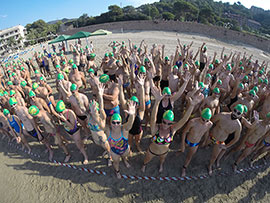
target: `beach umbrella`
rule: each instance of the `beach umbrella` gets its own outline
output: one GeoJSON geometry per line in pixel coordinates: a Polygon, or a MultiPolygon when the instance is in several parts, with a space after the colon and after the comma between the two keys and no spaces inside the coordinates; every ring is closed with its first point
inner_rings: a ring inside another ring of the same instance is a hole
{"type": "Polygon", "coordinates": [[[100,29],[98,30],[94,31],[96,32],[91,33],[90,37],[91,36],[104,35],[112,34],[112,32],[106,30],[100,29]]]}
{"type": "Polygon", "coordinates": [[[71,36],[69,35],[63,35],[59,36],[55,39],[49,42],[48,44],[58,43],[59,42],[65,41],[71,36]]]}
{"type": "Polygon", "coordinates": [[[80,31],[76,33],[68,38],[67,40],[70,40],[82,38],[86,38],[90,36],[92,34],[89,32],[80,31]]]}

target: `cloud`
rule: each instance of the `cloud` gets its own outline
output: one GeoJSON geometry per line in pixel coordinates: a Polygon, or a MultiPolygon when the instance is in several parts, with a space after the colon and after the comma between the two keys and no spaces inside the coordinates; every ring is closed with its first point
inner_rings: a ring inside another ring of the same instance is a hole
{"type": "Polygon", "coordinates": [[[136,7],[142,5],[142,4],[146,4],[160,1],[158,0],[126,0],[136,7]]]}
{"type": "Polygon", "coordinates": [[[0,18],[6,18],[8,16],[6,15],[0,15],[0,18]]]}

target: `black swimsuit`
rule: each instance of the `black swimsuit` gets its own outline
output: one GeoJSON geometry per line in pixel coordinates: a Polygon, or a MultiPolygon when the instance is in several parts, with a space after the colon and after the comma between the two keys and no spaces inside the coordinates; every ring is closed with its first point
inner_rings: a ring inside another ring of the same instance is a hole
{"type": "MultiPolygon", "coordinates": [[[[133,135],[137,135],[141,133],[142,129],[141,123],[141,119],[140,119],[139,115],[136,115],[135,119],[133,123],[133,125],[129,132],[129,134],[133,135]]],[[[128,114],[127,119],[128,121],[129,116],[128,114]]]]}
{"type": "Polygon", "coordinates": [[[158,108],[157,119],[156,123],[159,124],[163,121],[162,120],[164,112],[166,112],[168,110],[172,110],[173,107],[172,107],[170,99],[169,98],[169,102],[167,107],[163,107],[162,102],[162,100],[160,103],[158,108]]]}

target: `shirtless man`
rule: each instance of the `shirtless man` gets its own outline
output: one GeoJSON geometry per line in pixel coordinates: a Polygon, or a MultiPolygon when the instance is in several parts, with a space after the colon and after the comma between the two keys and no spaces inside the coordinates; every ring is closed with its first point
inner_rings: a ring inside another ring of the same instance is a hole
{"type": "MultiPolygon", "coordinates": [[[[165,61],[161,61],[162,71],[162,77],[160,83],[160,87],[162,91],[164,88],[169,86],[168,76],[170,75],[171,71],[171,64],[170,60],[168,56],[166,56],[164,60],[165,61]]],[[[164,49],[164,46],[161,48],[164,49]]]]}
{"type": "Polygon", "coordinates": [[[49,107],[52,104],[54,108],[56,105],[56,104],[53,94],[52,96],[52,91],[53,93],[51,86],[46,83],[44,78],[42,76],[40,79],[40,86],[38,86],[35,90],[33,86],[33,89],[37,95],[44,99],[48,104],[49,107]]]}
{"type": "Polygon", "coordinates": [[[85,73],[86,73],[87,64],[87,60],[86,53],[82,50],[84,49],[81,49],[80,54],[80,60],[79,71],[81,71],[85,73]]]}
{"type": "Polygon", "coordinates": [[[89,56],[89,61],[88,62],[87,69],[88,71],[91,67],[94,71],[95,73],[95,75],[97,75],[98,67],[95,63],[95,59],[96,55],[95,53],[91,53],[89,56]]]}
{"type": "Polygon", "coordinates": [[[80,53],[79,52],[73,44],[70,44],[70,50],[72,50],[72,52],[74,63],[77,67],[80,65],[80,53]]]}
{"type": "Polygon", "coordinates": [[[219,114],[220,112],[220,107],[219,102],[220,92],[219,88],[215,87],[217,88],[214,88],[213,93],[212,95],[207,97],[208,98],[205,98],[201,104],[200,108],[200,112],[202,112],[202,109],[209,108],[211,110],[212,114],[212,115],[219,114]]]}
{"type": "Polygon", "coordinates": [[[76,64],[73,64],[72,66],[72,70],[69,75],[69,78],[70,82],[71,82],[77,85],[78,89],[79,89],[83,88],[83,84],[85,89],[87,88],[86,80],[83,73],[79,71],[76,64]]]}
{"type": "Polygon", "coordinates": [[[209,175],[212,175],[213,171],[212,167],[216,160],[217,160],[217,165],[219,168],[219,161],[226,151],[226,149],[230,147],[236,143],[239,140],[242,128],[241,122],[239,120],[244,112],[244,106],[240,104],[236,105],[231,113],[223,112],[214,116],[211,121],[215,124],[215,126],[211,131],[209,134],[208,143],[212,142],[214,144],[212,153],[210,161],[208,168],[209,172],[209,175]],[[225,141],[231,133],[234,133],[235,135],[233,139],[226,146],[225,141]]]}
{"type": "Polygon", "coordinates": [[[255,147],[255,145],[257,142],[259,140],[269,131],[270,127],[269,123],[270,119],[270,113],[267,113],[266,118],[262,120],[259,120],[259,116],[257,115],[256,117],[254,114],[256,124],[250,129],[241,141],[240,145],[233,151],[236,151],[243,150],[241,154],[237,159],[233,165],[233,170],[236,171],[237,169],[238,164],[254,151],[255,147]]]}
{"type": "Polygon", "coordinates": [[[60,72],[57,76],[57,89],[59,92],[59,99],[64,101],[66,104],[70,103],[69,101],[69,97],[70,97],[72,93],[71,94],[70,88],[72,84],[70,81],[66,80],[65,79],[63,74],[61,73],[60,72]]]}
{"type": "Polygon", "coordinates": [[[189,148],[187,156],[184,164],[182,169],[182,173],[181,177],[186,176],[186,170],[193,156],[196,152],[198,148],[200,142],[203,136],[209,131],[213,124],[210,120],[212,116],[212,111],[208,108],[204,108],[201,113],[201,117],[195,118],[189,121],[186,127],[183,132],[181,140],[181,145],[180,152],[184,152],[185,150],[185,146],[189,146],[189,148]]]}
{"type": "Polygon", "coordinates": [[[203,71],[204,67],[205,67],[207,60],[207,47],[204,45],[207,43],[203,43],[200,49],[200,66],[199,70],[202,71],[203,71]]]}
{"type": "MultiPolygon", "coordinates": [[[[71,156],[70,155],[66,146],[64,145],[62,137],[60,135],[59,131],[58,131],[56,126],[53,121],[53,119],[49,113],[43,110],[38,109],[38,107],[36,106],[30,106],[29,109],[29,114],[35,118],[34,120],[37,126],[37,120],[41,121],[40,122],[44,127],[47,134],[54,137],[55,143],[56,144],[63,149],[64,152],[66,157],[65,156],[64,162],[68,162],[71,156]]],[[[52,150],[50,156],[50,161],[52,161],[53,155],[52,150]]]]}
{"type": "Polygon", "coordinates": [[[29,101],[30,105],[32,105],[37,106],[40,110],[44,110],[48,112],[49,113],[51,113],[51,111],[49,107],[44,99],[40,97],[37,97],[34,91],[31,90],[29,93],[30,103],[29,101]]]}
{"type": "Polygon", "coordinates": [[[173,70],[168,77],[169,81],[169,88],[171,89],[172,93],[174,93],[178,91],[179,83],[178,70],[178,66],[174,65],[176,66],[173,66],[173,70]]]}

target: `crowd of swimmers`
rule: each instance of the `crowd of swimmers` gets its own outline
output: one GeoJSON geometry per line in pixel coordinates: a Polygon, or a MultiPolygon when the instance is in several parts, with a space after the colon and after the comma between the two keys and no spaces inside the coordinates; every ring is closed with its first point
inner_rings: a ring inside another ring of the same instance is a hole
{"type": "Polygon", "coordinates": [[[88,156],[84,140],[92,139],[94,143],[104,149],[104,153],[108,158],[108,166],[113,166],[117,178],[121,178],[119,163],[121,158],[126,167],[130,167],[128,157],[132,155],[131,148],[145,154],[141,170],[144,172],[151,159],[158,156],[160,160],[159,172],[163,172],[163,165],[175,136],[179,136],[180,141],[176,156],[188,150],[180,174],[185,177],[188,166],[199,147],[212,147],[212,154],[209,158],[208,171],[212,176],[214,163],[220,168],[220,160],[230,157],[233,152],[241,151],[240,155],[236,159],[232,167],[236,171],[239,164],[248,157],[248,161],[252,165],[257,158],[263,154],[267,154],[270,149],[270,88],[269,79],[270,75],[267,71],[268,62],[259,62],[245,53],[235,52],[225,53],[224,47],[219,55],[215,52],[210,58],[207,53],[207,47],[205,43],[193,50],[193,42],[187,45],[181,43],[178,38],[174,55],[165,56],[165,45],[153,45],[150,49],[144,40],[137,46],[129,40],[125,42],[112,41],[108,46],[111,51],[102,57],[101,64],[97,62],[93,47],[82,47],[80,42],[70,46],[72,58],[68,60],[67,55],[63,50],[59,53],[35,52],[32,58],[16,60],[1,64],[0,101],[1,105],[0,118],[0,129],[2,137],[10,141],[14,140],[30,153],[31,148],[27,141],[32,137],[45,146],[49,155],[49,161],[53,160],[54,151],[51,145],[51,138],[65,153],[64,162],[69,162],[71,156],[66,136],[70,137],[83,156],[83,164],[88,164],[88,156]],[[141,140],[147,133],[152,135],[151,142],[145,153],[141,148],[141,140]],[[90,95],[86,95],[86,89],[90,90],[90,95]],[[56,87],[56,91],[52,89],[51,84],[56,87]]]}

